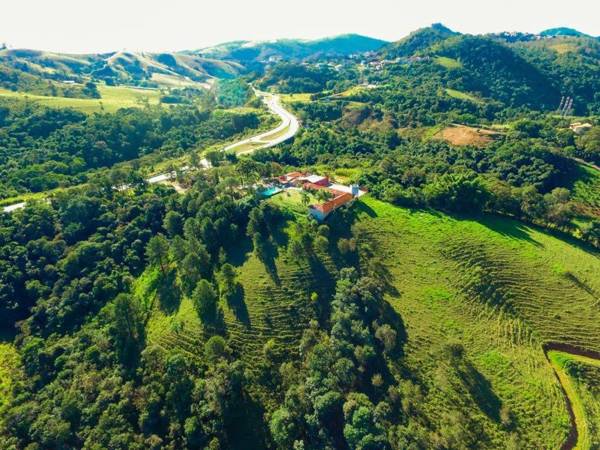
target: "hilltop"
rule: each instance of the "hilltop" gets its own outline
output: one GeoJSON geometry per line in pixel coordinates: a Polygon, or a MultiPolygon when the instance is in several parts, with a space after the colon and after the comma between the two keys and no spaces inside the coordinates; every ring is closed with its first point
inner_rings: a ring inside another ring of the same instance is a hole
{"type": "Polygon", "coordinates": [[[248,64],[281,60],[293,60],[316,59],[320,57],[345,56],[378,50],[388,42],[356,34],[346,34],[322,39],[309,40],[287,39],[257,42],[251,41],[240,41],[227,43],[208,48],[201,49],[196,52],[200,55],[222,59],[238,61],[244,64],[248,64]]]}
{"type": "Polygon", "coordinates": [[[79,81],[86,78],[92,78],[114,84],[131,84],[151,86],[163,85],[188,85],[194,82],[200,83],[216,77],[225,78],[239,75],[244,69],[238,64],[201,57],[197,55],[173,53],[136,53],[123,51],[105,54],[70,55],[21,49],[0,49],[0,67],[9,68],[17,74],[25,74],[55,81],[79,81]]]}

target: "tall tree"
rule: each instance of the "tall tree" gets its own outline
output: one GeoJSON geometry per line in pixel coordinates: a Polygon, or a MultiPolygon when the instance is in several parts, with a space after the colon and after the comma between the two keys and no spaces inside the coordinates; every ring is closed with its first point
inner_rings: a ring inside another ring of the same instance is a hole
{"type": "Polygon", "coordinates": [[[146,248],[146,253],[150,263],[155,266],[159,266],[163,275],[166,275],[166,267],[168,260],[169,245],[167,240],[161,233],[152,237],[149,241],[146,248]]]}

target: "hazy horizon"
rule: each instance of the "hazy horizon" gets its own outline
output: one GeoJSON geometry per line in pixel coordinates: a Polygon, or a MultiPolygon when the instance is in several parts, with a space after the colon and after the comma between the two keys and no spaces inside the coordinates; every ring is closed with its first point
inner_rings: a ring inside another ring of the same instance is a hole
{"type": "Polygon", "coordinates": [[[439,22],[458,32],[476,34],[505,31],[516,31],[536,33],[548,28],[566,26],[595,36],[600,35],[600,23],[596,19],[600,13],[599,2],[588,0],[577,2],[577,7],[565,8],[564,2],[535,0],[528,2],[513,0],[502,2],[460,0],[441,4],[433,0],[422,0],[415,6],[406,2],[387,0],[371,0],[366,7],[364,2],[335,0],[331,1],[306,0],[297,6],[272,0],[237,1],[223,0],[213,3],[202,3],[186,0],[172,0],[168,2],[156,0],[105,1],[102,8],[81,7],[90,1],[58,0],[39,3],[34,0],[22,0],[3,7],[0,23],[0,40],[13,48],[26,48],[69,53],[92,53],[122,50],[155,52],[197,49],[225,42],[240,40],[260,41],[278,39],[314,39],[343,34],[354,33],[391,41],[397,40],[416,29],[439,22]]]}

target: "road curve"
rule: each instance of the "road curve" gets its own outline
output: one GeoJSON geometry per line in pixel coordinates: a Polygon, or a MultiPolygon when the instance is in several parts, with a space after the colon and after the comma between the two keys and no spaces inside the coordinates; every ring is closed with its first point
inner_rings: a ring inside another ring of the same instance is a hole
{"type": "MultiPolygon", "coordinates": [[[[238,155],[251,153],[259,149],[270,148],[286,141],[296,135],[300,127],[298,119],[281,105],[280,97],[274,94],[264,92],[255,90],[255,94],[261,98],[271,112],[280,118],[281,122],[276,128],[252,137],[239,141],[224,148],[223,151],[230,151],[249,144],[255,144],[251,149],[239,151],[238,155]]],[[[154,184],[164,182],[174,178],[175,173],[163,173],[151,177],[146,180],[149,184],[154,184]]],[[[20,202],[14,204],[2,207],[1,211],[5,213],[11,213],[26,206],[26,202],[20,202]]],[[[205,158],[200,162],[205,169],[211,166],[205,158]]],[[[189,168],[185,167],[184,171],[189,168]]]]}
{"type": "Polygon", "coordinates": [[[298,119],[281,105],[280,97],[274,94],[264,92],[255,90],[255,94],[260,97],[272,113],[280,117],[281,121],[280,125],[274,129],[252,137],[248,138],[225,147],[223,151],[230,151],[249,144],[256,144],[250,149],[238,152],[238,154],[245,154],[253,152],[259,149],[270,148],[286,141],[296,135],[300,127],[298,119]],[[284,130],[286,132],[281,134],[284,130]]]}

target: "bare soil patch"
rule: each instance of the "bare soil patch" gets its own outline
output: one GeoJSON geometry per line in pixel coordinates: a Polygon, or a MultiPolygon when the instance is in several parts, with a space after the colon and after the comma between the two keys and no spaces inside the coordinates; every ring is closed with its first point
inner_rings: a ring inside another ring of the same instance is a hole
{"type": "Polygon", "coordinates": [[[434,135],[434,139],[439,139],[444,140],[453,145],[458,146],[462,146],[471,145],[481,147],[485,146],[500,135],[500,133],[491,130],[460,125],[450,125],[434,135]]]}

